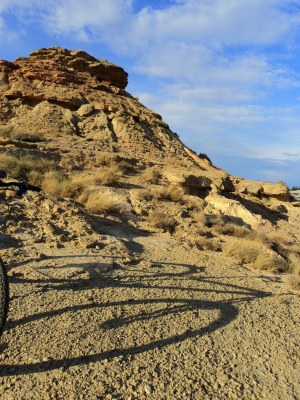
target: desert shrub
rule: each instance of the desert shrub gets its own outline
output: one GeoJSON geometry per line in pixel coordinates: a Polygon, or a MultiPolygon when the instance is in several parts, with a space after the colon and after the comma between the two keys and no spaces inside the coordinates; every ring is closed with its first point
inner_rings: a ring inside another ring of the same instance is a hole
{"type": "Polygon", "coordinates": [[[95,184],[107,186],[119,186],[121,175],[122,177],[122,172],[117,165],[112,165],[109,167],[104,167],[100,169],[97,170],[93,176],[93,177],[95,184]]]}
{"type": "Polygon", "coordinates": [[[288,269],[288,265],[286,261],[282,258],[276,254],[271,254],[267,252],[261,252],[257,257],[254,263],[254,267],[259,270],[263,271],[280,272],[286,271],[288,269]]]}
{"type": "Polygon", "coordinates": [[[123,203],[118,196],[108,196],[107,194],[96,191],[91,191],[87,196],[85,203],[85,208],[86,206],[87,211],[97,215],[119,213],[123,211],[125,207],[123,203]]]}
{"type": "Polygon", "coordinates": [[[106,166],[108,167],[115,163],[116,157],[115,155],[109,152],[101,152],[96,155],[96,166],[106,166]]]}
{"type": "Polygon", "coordinates": [[[5,138],[3,139],[7,139],[11,138],[11,134],[13,130],[13,126],[1,126],[0,129],[0,137],[5,138]]]}
{"type": "Polygon", "coordinates": [[[232,238],[222,245],[222,249],[225,255],[231,256],[244,263],[251,263],[254,267],[256,269],[264,271],[279,272],[285,271],[289,268],[286,260],[276,253],[264,247],[263,248],[261,243],[245,239],[236,239],[232,238]]]}
{"type": "Polygon", "coordinates": [[[221,251],[221,246],[219,241],[217,239],[209,238],[209,237],[205,235],[202,236],[198,235],[200,236],[190,236],[186,238],[188,242],[194,245],[201,250],[217,251],[221,251]]]}
{"type": "Polygon", "coordinates": [[[9,177],[17,179],[28,179],[29,174],[33,171],[41,173],[51,170],[55,170],[56,166],[54,162],[43,158],[39,158],[35,156],[26,155],[22,155],[16,156],[3,153],[0,156],[0,165],[2,169],[6,170],[9,177]]]}
{"type": "Polygon", "coordinates": [[[158,169],[154,167],[149,167],[151,168],[148,168],[143,172],[142,177],[143,182],[155,184],[158,184],[161,178],[161,174],[159,170],[158,169]]]}
{"type": "Polygon", "coordinates": [[[289,257],[289,270],[291,274],[289,277],[289,281],[293,289],[300,289],[300,259],[299,255],[295,254],[290,254],[289,257]]]}
{"type": "Polygon", "coordinates": [[[137,198],[142,201],[149,201],[153,200],[154,196],[154,195],[151,191],[144,189],[145,190],[140,190],[137,194],[137,198]]]}
{"type": "Polygon", "coordinates": [[[116,163],[116,164],[121,171],[125,173],[134,172],[135,170],[135,162],[129,160],[123,159],[117,162],[116,163]]]}
{"type": "Polygon", "coordinates": [[[168,232],[173,233],[177,224],[177,222],[174,217],[173,217],[162,212],[153,212],[153,213],[149,215],[147,219],[147,223],[152,227],[154,228],[161,229],[165,232],[168,232]]]}
{"type": "Polygon", "coordinates": [[[244,263],[254,263],[258,256],[261,251],[261,244],[259,243],[244,239],[236,239],[232,238],[224,243],[222,247],[223,253],[227,256],[231,256],[244,263]]]}
{"type": "Polygon", "coordinates": [[[44,141],[44,137],[41,134],[37,133],[22,132],[16,131],[15,132],[14,127],[10,126],[3,126],[5,127],[0,127],[0,136],[6,139],[10,139],[18,141],[31,142],[31,143],[40,142],[44,141]]]}
{"type": "Polygon", "coordinates": [[[132,160],[124,159],[112,153],[108,152],[101,152],[96,155],[96,166],[101,167],[106,167],[118,169],[121,172],[125,173],[129,172],[134,171],[134,166],[132,162],[135,162],[132,160]]]}
{"type": "Polygon", "coordinates": [[[237,237],[242,238],[248,237],[251,231],[247,228],[244,226],[240,226],[233,223],[221,223],[223,224],[215,225],[213,227],[213,231],[214,233],[219,234],[237,237]]]}
{"type": "Polygon", "coordinates": [[[45,141],[44,137],[40,134],[39,133],[19,132],[13,132],[11,135],[11,139],[19,141],[22,141],[32,143],[36,143],[45,141]]]}
{"type": "Polygon", "coordinates": [[[185,197],[183,192],[182,189],[176,186],[171,185],[171,186],[164,187],[157,189],[151,191],[158,200],[163,200],[175,202],[180,202],[178,203],[184,204],[184,199],[185,197]]]}
{"type": "Polygon", "coordinates": [[[201,211],[203,211],[207,204],[204,200],[198,197],[189,195],[185,195],[184,200],[185,206],[188,210],[192,210],[192,212],[191,216],[195,219],[197,219],[198,215],[197,216],[198,213],[202,214],[201,211]]]}
{"type": "Polygon", "coordinates": [[[41,185],[42,189],[47,193],[58,196],[62,194],[63,188],[67,180],[67,178],[60,172],[56,170],[51,170],[44,173],[41,185]]]}
{"type": "Polygon", "coordinates": [[[71,178],[73,179],[68,179],[62,182],[62,194],[64,197],[68,197],[76,199],[81,195],[88,186],[89,185],[89,181],[86,176],[82,176],[81,175],[71,178]]]}

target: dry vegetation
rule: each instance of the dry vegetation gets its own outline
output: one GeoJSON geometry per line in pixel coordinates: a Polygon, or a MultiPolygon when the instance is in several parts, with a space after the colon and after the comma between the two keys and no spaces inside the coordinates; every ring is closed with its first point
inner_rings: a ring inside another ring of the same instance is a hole
{"type": "Polygon", "coordinates": [[[225,255],[233,257],[242,262],[242,263],[251,264],[258,270],[266,270],[274,272],[282,272],[288,270],[288,263],[278,254],[276,252],[269,249],[260,242],[247,239],[235,238],[230,238],[227,242],[223,244],[222,249],[225,255]]]}
{"type": "Polygon", "coordinates": [[[121,177],[123,176],[122,171],[117,164],[107,167],[103,167],[96,170],[92,178],[92,180],[98,185],[111,186],[119,186],[121,177]]]}
{"type": "Polygon", "coordinates": [[[176,219],[172,216],[166,214],[162,212],[153,212],[148,216],[147,221],[147,222],[150,227],[160,229],[164,231],[164,232],[168,232],[173,233],[175,230],[177,223],[176,219]]]}
{"type": "Polygon", "coordinates": [[[151,167],[149,168],[148,168],[143,172],[142,177],[143,182],[148,183],[154,184],[158,184],[162,176],[159,170],[155,167],[151,167]]]}
{"type": "Polygon", "coordinates": [[[298,254],[293,253],[289,255],[289,269],[291,273],[290,278],[290,282],[291,286],[295,289],[300,289],[300,258],[299,254],[298,254]]]}
{"type": "Polygon", "coordinates": [[[7,126],[3,127],[0,127],[0,137],[7,140],[24,141],[22,142],[36,143],[45,141],[44,137],[41,134],[37,133],[23,132],[17,131],[11,126],[7,126]]]}
{"type": "Polygon", "coordinates": [[[5,153],[0,153],[0,164],[2,169],[6,170],[10,178],[19,179],[24,179],[29,180],[30,174],[34,171],[37,173],[42,174],[48,171],[56,168],[55,162],[42,158],[38,158],[33,156],[20,154],[19,156],[16,156],[5,153]]]}
{"type": "Polygon", "coordinates": [[[123,201],[116,195],[112,196],[108,196],[108,195],[99,191],[94,190],[89,193],[86,198],[85,205],[86,208],[90,213],[98,215],[120,213],[125,210],[125,205],[123,201]]]}

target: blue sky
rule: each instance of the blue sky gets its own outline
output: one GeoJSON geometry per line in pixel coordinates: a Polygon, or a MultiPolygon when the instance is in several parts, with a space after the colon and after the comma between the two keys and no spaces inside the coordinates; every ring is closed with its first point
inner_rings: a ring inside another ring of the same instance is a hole
{"type": "Polygon", "coordinates": [[[160,113],[164,119],[186,144],[197,152],[206,153],[214,163],[231,173],[251,179],[272,181],[285,180],[289,186],[300,184],[300,0],[114,0],[0,0],[0,59],[13,60],[41,47],[60,46],[72,49],[82,49],[97,57],[111,61],[123,67],[129,74],[128,91],[139,98],[142,103],[160,113]]]}

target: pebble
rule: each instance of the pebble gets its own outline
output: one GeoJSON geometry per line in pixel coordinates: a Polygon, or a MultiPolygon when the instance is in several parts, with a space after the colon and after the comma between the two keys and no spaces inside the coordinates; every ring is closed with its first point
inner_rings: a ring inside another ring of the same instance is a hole
{"type": "Polygon", "coordinates": [[[152,387],[148,384],[145,384],[144,389],[146,394],[150,395],[153,391],[152,387]]]}

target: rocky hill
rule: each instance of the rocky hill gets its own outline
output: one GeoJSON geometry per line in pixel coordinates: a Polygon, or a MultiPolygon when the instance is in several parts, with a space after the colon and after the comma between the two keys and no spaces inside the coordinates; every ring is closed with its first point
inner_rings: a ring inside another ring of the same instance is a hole
{"type": "Polygon", "coordinates": [[[24,179],[43,188],[42,193],[32,193],[23,199],[10,198],[11,215],[7,215],[6,202],[0,214],[1,233],[0,251],[10,269],[12,303],[8,328],[3,337],[11,344],[1,352],[0,394],[2,398],[146,399],[250,399],[296,399],[299,393],[295,365],[300,361],[293,344],[298,337],[296,315],[297,293],[300,283],[300,251],[299,202],[289,202],[290,192],[284,183],[256,182],[233,176],[212,164],[209,158],[186,147],[159,114],[146,108],[126,90],[128,75],[123,69],[106,61],[99,60],[84,52],[53,47],[36,51],[13,62],[0,60],[0,169],[6,169],[10,179],[24,179]],[[267,355],[261,365],[256,359],[256,353],[267,355]],[[282,321],[288,311],[290,320],[282,321]],[[274,331],[274,321],[281,327],[274,331]]]}

